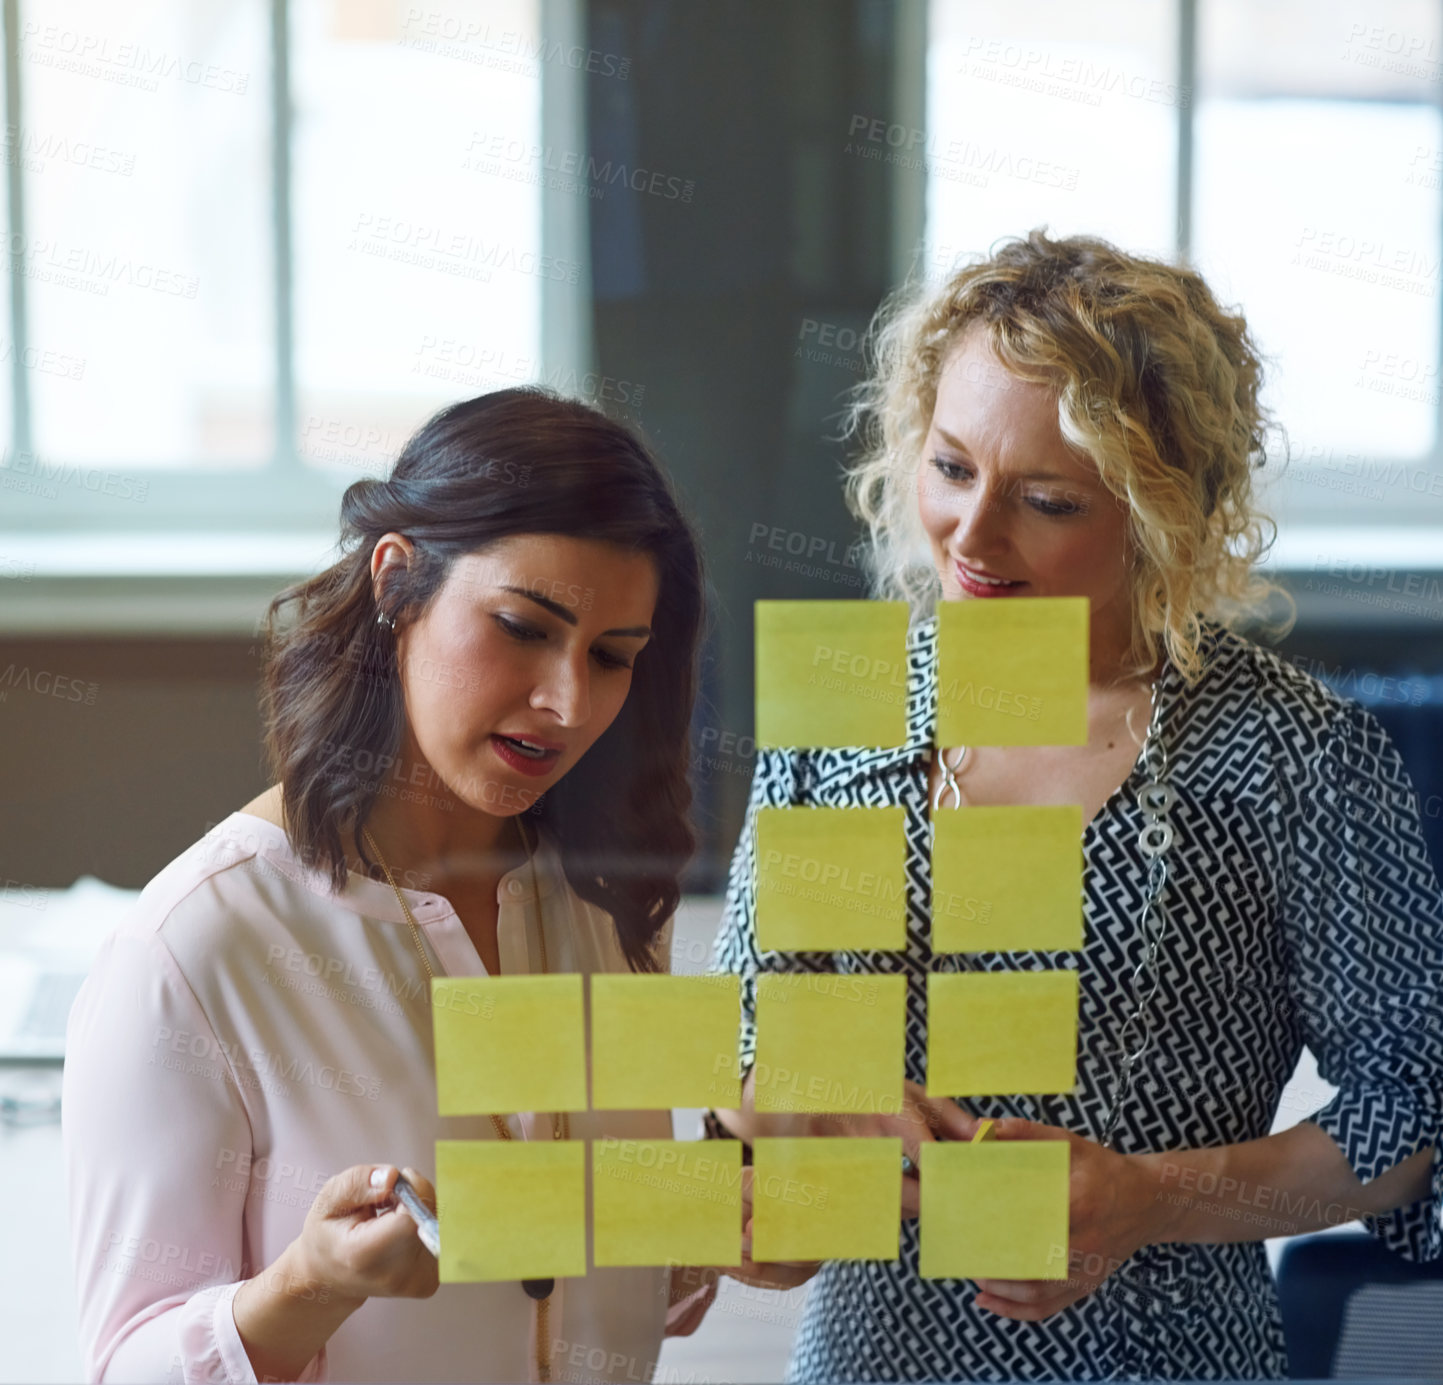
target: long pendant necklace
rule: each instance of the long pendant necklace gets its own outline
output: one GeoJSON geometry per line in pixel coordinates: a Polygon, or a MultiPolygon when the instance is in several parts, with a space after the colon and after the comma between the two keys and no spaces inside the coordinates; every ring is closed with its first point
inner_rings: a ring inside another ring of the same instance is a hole
{"type": "MultiPolygon", "coordinates": [[[[549,1300],[555,1286],[554,1278],[522,1279],[522,1288],[537,1304],[537,1317],[535,1351],[538,1377],[541,1382],[550,1382],[550,1360],[546,1345],[548,1339],[549,1300]]],[[[401,906],[428,978],[434,979],[434,972],[425,951],[418,926],[407,901],[399,888],[385,859],[368,830],[362,827],[362,834],[385,874],[401,906]]],[[[537,883],[534,851],[518,818],[515,823],[526,852],[537,909],[541,974],[549,971],[545,937],[544,920],[537,883]]],[[[568,1112],[552,1114],[553,1140],[564,1140],[570,1137],[568,1112]]],[[[490,1116],[498,1138],[509,1141],[514,1138],[504,1118],[493,1112],[490,1116]]]]}
{"type": "MultiPolygon", "coordinates": [[[[1138,847],[1148,863],[1139,928],[1143,941],[1143,955],[1131,975],[1133,1007],[1121,1026],[1114,1068],[1111,1098],[1098,1140],[1105,1148],[1113,1148],[1123,1102],[1130,1091],[1134,1070],[1149,1050],[1151,1039],[1151,1002],[1159,986],[1158,958],[1168,921],[1162,899],[1168,876],[1168,853],[1175,835],[1167,816],[1176,800],[1176,791],[1165,779],[1169,763],[1161,728],[1161,675],[1149,685],[1151,713],[1140,756],[1146,779],[1136,794],[1144,821],[1138,835],[1138,847]]],[[[937,759],[942,778],[933,795],[932,808],[940,811],[949,795],[954,807],[962,807],[962,792],[956,776],[965,763],[969,747],[961,746],[955,762],[948,764],[946,748],[938,748],[937,759]]]]}
{"type": "Polygon", "coordinates": [[[1143,955],[1130,977],[1134,1007],[1121,1026],[1115,1063],[1112,1098],[1098,1141],[1106,1148],[1113,1148],[1122,1105],[1131,1088],[1134,1069],[1147,1053],[1151,1040],[1151,1003],[1160,983],[1158,959],[1168,920],[1162,901],[1169,871],[1169,852],[1175,833],[1168,817],[1178,795],[1166,778],[1168,767],[1167,746],[1162,734],[1161,676],[1151,684],[1152,710],[1141,756],[1146,781],[1138,788],[1137,801],[1144,820],[1137,837],[1138,848],[1147,861],[1147,874],[1139,927],[1143,942],[1143,955]]]}

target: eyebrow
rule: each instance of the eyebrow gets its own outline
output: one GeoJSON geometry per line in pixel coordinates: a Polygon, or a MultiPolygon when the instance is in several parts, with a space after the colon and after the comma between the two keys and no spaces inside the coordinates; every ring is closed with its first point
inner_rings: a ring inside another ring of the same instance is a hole
{"type": "MultiPolygon", "coordinates": [[[[1058,481],[1077,486],[1084,486],[1088,483],[1061,473],[1044,471],[1028,473],[1015,478],[1022,481],[1037,480],[1058,481]]],[[[938,434],[948,445],[970,459],[970,452],[960,440],[938,425],[934,425],[938,434]]]]}
{"type": "MultiPolygon", "coordinates": [[[[520,587],[503,586],[502,590],[524,597],[534,602],[572,626],[576,626],[578,622],[576,615],[564,606],[546,597],[520,587]]],[[[601,633],[605,636],[612,636],[632,638],[649,638],[653,633],[650,627],[644,626],[611,629],[601,633]]]]}

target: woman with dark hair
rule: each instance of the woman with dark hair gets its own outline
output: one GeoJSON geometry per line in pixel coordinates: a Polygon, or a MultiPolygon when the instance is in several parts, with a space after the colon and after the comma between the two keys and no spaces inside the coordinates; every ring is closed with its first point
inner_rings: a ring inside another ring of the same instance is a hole
{"type": "Polygon", "coordinates": [[[410,439],[388,480],[357,480],[342,499],[342,556],[321,574],[279,595],[269,609],[263,707],[275,784],[161,870],[105,945],[70,1014],[63,1122],[85,1361],[90,1379],[311,1380],[649,1379],[665,1327],[689,1331],[704,1310],[715,1280],[675,1305],[665,1269],[606,1269],[551,1284],[438,1284],[437,1266],[394,1194],[398,1167],[434,1208],[428,1180],[435,1139],[670,1137],[669,1112],[543,1113],[440,1119],[432,1051],[431,976],[665,970],[680,871],[690,854],[688,734],[704,595],[698,544],[661,472],[637,437],[591,408],[535,389],[508,389],[439,412],[410,439]]]}

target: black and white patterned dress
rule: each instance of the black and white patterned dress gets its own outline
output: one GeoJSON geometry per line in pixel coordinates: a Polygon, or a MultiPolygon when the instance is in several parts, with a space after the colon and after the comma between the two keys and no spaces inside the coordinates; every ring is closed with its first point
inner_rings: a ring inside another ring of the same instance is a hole
{"type": "MultiPolygon", "coordinates": [[[[1159,680],[1160,713],[1175,801],[1159,985],[1151,1009],[1153,1038],[1123,1107],[1113,1147],[1124,1153],[1218,1146],[1265,1136],[1305,1043],[1338,1096],[1307,1117],[1332,1135],[1364,1181],[1432,1143],[1431,1198],[1367,1223],[1385,1243],[1415,1260],[1443,1255],[1443,905],[1420,831],[1415,795],[1397,753],[1373,715],[1267,651],[1216,625],[1206,627],[1207,672],[1190,689],[1170,662],[1159,680]]],[[[1118,1035],[1132,1007],[1147,859],[1140,850],[1139,764],[1084,831],[1085,947],[1079,952],[936,954],[931,951],[928,781],[936,703],[936,617],[910,628],[907,744],[890,750],[759,749],[746,822],[734,855],[713,967],[742,975],[741,1046],[746,1067],[755,1059],[755,976],[760,969],[903,973],[908,978],[906,1076],[926,1082],[925,977],[928,971],[1078,967],[1081,971],[1077,1086],[1070,1095],[973,1099],[968,1108],[983,1116],[1022,1115],[1098,1139],[1112,1095],[1118,1035]],[[757,809],[782,806],[903,806],[906,817],[908,936],[906,952],[764,953],[756,948],[753,865],[757,809]]],[[[814,1280],[787,1377],[793,1381],[1281,1378],[1287,1368],[1277,1303],[1263,1243],[1151,1245],[1138,1253],[1091,1295],[1040,1323],[1015,1322],[975,1308],[973,1282],[919,1278],[917,1222],[904,1221],[899,1261],[828,1261],[814,1280]]],[[[1276,1216],[1297,1208],[1280,1189],[1256,1189],[1239,1196],[1239,1215],[1276,1216]]]]}

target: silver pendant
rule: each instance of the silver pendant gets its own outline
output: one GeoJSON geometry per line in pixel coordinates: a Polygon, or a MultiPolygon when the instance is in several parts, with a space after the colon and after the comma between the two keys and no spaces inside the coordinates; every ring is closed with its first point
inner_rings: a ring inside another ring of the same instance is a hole
{"type": "Polygon", "coordinates": [[[932,806],[934,811],[944,807],[944,797],[950,792],[953,797],[953,807],[960,807],[962,802],[961,790],[955,775],[962,769],[968,755],[968,746],[957,747],[960,753],[954,765],[948,765],[946,757],[946,749],[938,749],[938,764],[943,776],[942,783],[938,785],[932,806]]]}

